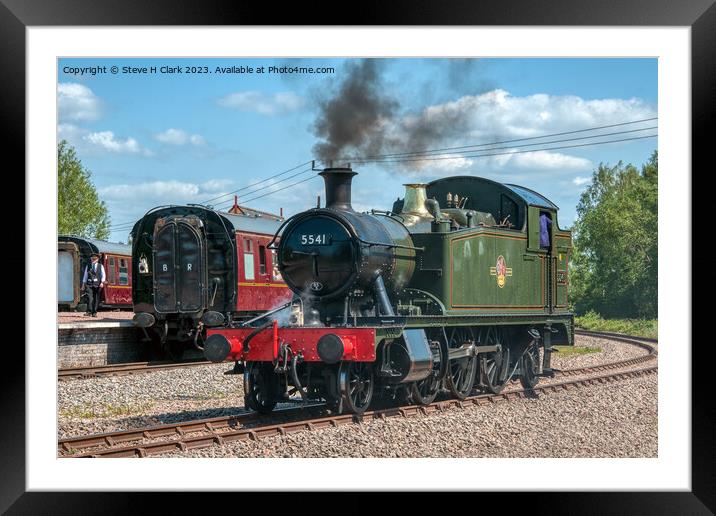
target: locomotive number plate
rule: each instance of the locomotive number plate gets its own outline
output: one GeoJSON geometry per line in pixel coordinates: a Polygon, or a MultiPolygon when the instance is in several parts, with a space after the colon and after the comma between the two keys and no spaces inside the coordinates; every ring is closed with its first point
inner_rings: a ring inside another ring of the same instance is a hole
{"type": "Polygon", "coordinates": [[[302,245],[331,245],[331,235],[323,234],[313,234],[305,235],[305,234],[300,236],[300,240],[302,245]]]}
{"type": "Polygon", "coordinates": [[[560,285],[566,285],[567,282],[566,271],[557,270],[557,283],[560,285]]]}

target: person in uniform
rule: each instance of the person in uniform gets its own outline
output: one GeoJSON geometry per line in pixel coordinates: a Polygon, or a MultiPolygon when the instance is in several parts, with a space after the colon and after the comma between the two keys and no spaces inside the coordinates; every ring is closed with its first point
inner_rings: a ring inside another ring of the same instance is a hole
{"type": "Polygon", "coordinates": [[[550,215],[546,212],[540,212],[539,220],[540,226],[540,247],[543,248],[548,249],[552,246],[550,241],[552,221],[550,215]]]}
{"type": "Polygon", "coordinates": [[[91,263],[85,267],[82,283],[82,291],[87,291],[88,301],[88,308],[85,315],[96,317],[98,305],[99,305],[100,291],[106,284],[106,274],[103,266],[99,261],[100,255],[97,253],[91,253],[91,263]]]}

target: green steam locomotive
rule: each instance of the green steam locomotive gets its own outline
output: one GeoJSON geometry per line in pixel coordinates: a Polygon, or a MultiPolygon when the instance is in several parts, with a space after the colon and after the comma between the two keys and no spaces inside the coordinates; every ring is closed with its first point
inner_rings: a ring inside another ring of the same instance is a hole
{"type": "Polygon", "coordinates": [[[337,411],[364,412],[375,397],[405,397],[417,404],[430,404],[441,391],[462,400],[476,389],[499,393],[511,379],[519,379],[526,388],[534,387],[541,376],[551,375],[550,359],[554,344],[573,344],[573,315],[568,308],[568,269],[572,246],[571,233],[558,227],[558,207],[533,190],[473,176],[448,177],[425,184],[407,184],[404,198],[398,198],[390,211],[355,212],[351,204],[351,184],[356,173],[349,168],[323,169],[327,204],[298,214],[283,223],[277,248],[279,270],[295,297],[286,307],[243,325],[209,330],[204,354],[212,361],[235,360],[244,374],[246,405],[262,413],[270,412],[276,403],[296,392],[306,399],[323,399],[337,411]]]}

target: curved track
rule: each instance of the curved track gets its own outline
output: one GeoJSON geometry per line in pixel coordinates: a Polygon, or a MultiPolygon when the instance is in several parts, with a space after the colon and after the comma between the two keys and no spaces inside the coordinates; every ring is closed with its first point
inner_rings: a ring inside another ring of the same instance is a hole
{"type": "MultiPolygon", "coordinates": [[[[555,391],[587,387],[596,384],[613,383],[621,380],[657,373],[657,364],[627,371],[617,371],[584,378],[567,379],[561,382],[538,385],[530,392],[524,389],[509,390],[499,394],[482,394],[469,397],[462,401],[454,399],[439,401],[426,405],[415,405],[378,409],[366,412],[360,416],[351,414],[329,415],[321,404],[301,405],[296,407],[276,410],[267,417],[254,412],[247,412],[237,415],[198,420],[131,430],[62,439],[58,441],[58,455],[66,457],[143,457],[175,451],[203,448],[232,441],[251,439],[255,440],[267,436],[281,435],[302,430],[312,430],[370,419],[400,416],[405,417],[422,414],[426,415],[452,408],[516,400],[536,393],[547,394],[555,391]],[[128,447],[120,445],[132,442],[128,447]]],[[[585,332],[579,330],[575,333],[615,340],[642,348],[648,353],[636,358],[574,369],[555,370],[555,377],[577,377],[632,367],[656,359],[656,349],[640,338],[596,332],[585,332]]]]}

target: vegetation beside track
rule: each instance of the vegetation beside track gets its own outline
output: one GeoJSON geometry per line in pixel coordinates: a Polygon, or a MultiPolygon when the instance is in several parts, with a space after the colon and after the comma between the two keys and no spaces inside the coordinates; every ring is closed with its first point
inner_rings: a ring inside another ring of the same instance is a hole
{"type": "Polygon", "coordinates": [[[563,356],[570,355],[581,355],[599,353],[603,350],[598,347],[591,347],[569,346],[554,346],[558,353],[563,356]]]}
{"type": "Polygon", "coordinates": [[[626,335],[658,339],[658,319],[605,319],[595,312],[591,311],[584,315],[575,317],[575,324],[578,328],[593,331],[601,331],[625,334],[626,335]]]}
{"type": "Polygon", "coordinates": [[[86,404],[73,406],[68,409],[60,410],[60,416],[64,417],[88,419],[103,418],[121,416],[140,415],[153,407],[155,403],[149,402],[144,403],[130,404],[117,404],[105,403],[97,405],[90,405],[86,404]]]}

